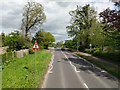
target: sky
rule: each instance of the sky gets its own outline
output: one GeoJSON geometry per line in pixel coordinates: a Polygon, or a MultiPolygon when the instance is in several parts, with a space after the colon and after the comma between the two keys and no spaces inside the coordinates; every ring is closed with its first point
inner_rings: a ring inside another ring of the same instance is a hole
{"type": "MultiPolygon", "coordinates": [[[[99,13],[103,11],[104,10],[109,7],[110,9],[114,9],[114,3],[113,3],[108,0],[33,0],[40,3],[41,3],[44,8],[44,12],[46,15],[46,22],[40,27],[43,29],[47,32],[49,32],[55,36],[56,42],[71,39],[71,37],[68,37],[68,35],[66,31],[66,26],[70,24],[70,20],[71,18],[69,14],[69,11],[74,10],[76,9],[77,5],[83,6],[87,4],[89,4],[94,7],[97,12],[99,13]]],[[[24,11],[23,10],[25,3],[26,5],[28,1],[32,1],[30,0],[1,0],[0,3],[0,33],[3,32],[7,34],[15,30],[20,30],[20,28],[22,21],[22,15],[24,11]]],[[[35,33],[36,32],[32,32],[33,37],[35,33]]]]}

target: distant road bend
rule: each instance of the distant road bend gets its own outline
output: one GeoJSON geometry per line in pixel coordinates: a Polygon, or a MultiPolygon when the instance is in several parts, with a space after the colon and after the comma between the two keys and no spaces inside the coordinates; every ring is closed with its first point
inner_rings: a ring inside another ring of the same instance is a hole
{"type": "Polygon", "coordinates": [[[61,49],[60,48],[56,48],[55,50],[54,48],[54,54],[52,58],[52,59],[48,72],[45,77],[44,84],[43,82],[42,88],[84,88],[88,90],[91,88],[108,88],[112,90],[114,88],[118,90],[119,88],[119,83],[117,79],[105,71],[97,67],[89,62],[74,54],[70,52],[65,50],[66,51],[61,51],[61,49]]]}

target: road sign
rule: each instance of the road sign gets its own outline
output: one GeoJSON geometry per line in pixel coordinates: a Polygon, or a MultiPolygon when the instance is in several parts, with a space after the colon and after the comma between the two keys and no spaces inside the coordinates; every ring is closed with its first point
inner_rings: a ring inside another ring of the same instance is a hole
{"type": "Polygon", "coordinates": [[[36,41],[32,48],[35,49],[39,49],[39,47],[36,41]]]}
{"type": "Polygon", "coordinates": [[[35,49],[35,63],[34,70],[34,74],[36,74],[36,49],[39,49],[39,47],[36,41],[35,42],[35,43],[32,48],[35,49]]]}

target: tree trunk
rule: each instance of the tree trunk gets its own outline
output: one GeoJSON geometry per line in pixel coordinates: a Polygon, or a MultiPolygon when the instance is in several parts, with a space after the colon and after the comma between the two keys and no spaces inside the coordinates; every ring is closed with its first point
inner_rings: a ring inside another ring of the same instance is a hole
{"type": "Polygon", "coordinates": [[[25,37],[27,40],[28,31],[26,29],[25,33],[25,37]]]}

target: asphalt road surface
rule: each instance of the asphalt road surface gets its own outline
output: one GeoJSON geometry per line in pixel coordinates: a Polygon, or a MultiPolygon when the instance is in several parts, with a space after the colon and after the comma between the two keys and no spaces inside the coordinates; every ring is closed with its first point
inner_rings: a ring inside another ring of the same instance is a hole
{"type": "Polygon", "coordinates": [[[61,51],[61,49],[60,48],[56,48],[55,50],[54,48],[54,55],[53,55],[51,63],[47,74],[46,74],[44,82],[42,88],[83,88],[89,90],[92,88],[108,88],[112,90],[114,88],[118,90],[119,88],[118,80],[114,77],[105,71],[97,67],[91,63],[74,54],[71,52],[64,50],[66,51],[61,51]]]}

